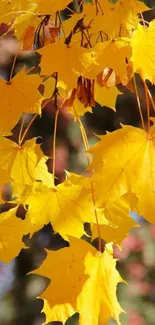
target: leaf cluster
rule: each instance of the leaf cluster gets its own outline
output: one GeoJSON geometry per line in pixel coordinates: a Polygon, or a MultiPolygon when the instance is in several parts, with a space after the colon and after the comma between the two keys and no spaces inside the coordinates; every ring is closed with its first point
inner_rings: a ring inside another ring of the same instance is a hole
{"type": "Polygon", "coordinates": [[[122,310],[117,299],[117,284],[123,281],[116,268],[116,261],[113,255],[113,243],[120,246],[130,229],[139,225],[130,217],[130,211],[135,211],[154,224],[155,176],[155,134],[154,119],[151,127],[150,112],[151,105],[155,111],[154,101],[148,86],[148,81],[155,84],[155,47],[154,43],[155,21],[148,22],[143,19],[143,12],[150,9],[139,0],[119,0],[113,3],[107,0],[75,1],[71,7],[70,0],[33,0],[13,0],[8,2],[1,0],[0,9],[0,24],[7,24],[7,31],[2,33],[1,38],[5,38],[10,31],[18,42],[18,48],[14,58],[8,81],[0,78],[1,119],[0,126],[0,148],[1,202],[4,202],[4,192],[5,184],[12,184],[12,199],[8,201],[16,206],[0,214],[0,259],[7,263],[19,254],[20,250],[24,247],[23,235],[32,234],[51,222],[54,232],[60,234],[70,245],[57,251],[47,251],[47,257],[39,269],[35,273],[51,278],[51,283],[41,296],[44,300],[43,310],[46,315],[46,322],[59,321],[63,323],[76,312],[80,314],[79,325],[89,325],[106,324],[111,317],[119,324],[122,310]],[[89,147],[87,136],[81,118],[87,111],[91,112],[97,103],[115,110],[117,97],[123,95],[118,88],[119,85],[127,88],[134,93],[137,99],[142,129],[124,125],[118,130],[99,137],[96,145],[89,147]],[[66,171],[66,178],[61,184],[56,185],[55,167],[56,163],[55,155],[57,125],[60,110],[67,109],[79,126],[85,149],[88,166],[84,176],[66,171]],[[55,110],[55,122],[52,147],[53,173],[49,173],[46,163],[49,157],[45,156],[35,138],[25,141],[26,136],[30,127],[38,115],[41,116],[47,103],[55,110]],[[17,74],[13,73],[19,53],[35,52],[39,61],[29,70],[23,68],[17,74]],[[147,115],[147,123],[145,123],[139,97],[135,74],[138,74],[142,81],[146,99],[147,115]],[[11,138],[13,128],[20,118],[20,127],[17,143],[11,138]],[[21,204],[25,210],[25,216],[23,220],[17,217],[18,209],[21,204]],[[91,243],[94,238],[98,238],[98,248],[94,248],[91,243]],[[85,223],[89,224],[91,236],[85,230],[85,223]],[[102,253],[102,239],[107,243],[102,253]],[[28,114],[32,114],[30,122],[26,124],[28,114]],[[85,240],[90,238],[90,244],[85,240]]]}

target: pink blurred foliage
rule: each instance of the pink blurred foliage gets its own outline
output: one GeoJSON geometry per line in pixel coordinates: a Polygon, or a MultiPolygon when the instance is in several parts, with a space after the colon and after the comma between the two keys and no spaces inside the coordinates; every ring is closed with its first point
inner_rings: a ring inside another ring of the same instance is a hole
{"type": "Polygon", "coordinates": [[[128,320],[127,325],[146,325],[144,320],[143,319],[138,313],[136,310],[132,310],[129,312],[129,316],[128,320]]]}
{"type": "Polygon", "coordinates": [[[144,280],[140,280],[131,278],[131,279],[132,280],[128,281],[129,287],[129,294],[131,297],[135,297],[139,295],[140,296],[146,296],[150,295],[152,291],[152,287],[151,283],[148,282],[144,280]]]}
{"type": "Polygon", "coordinates": [[[68,148],[65,145],[61,144],[57,146],[56,151],[56,168],[55,170],[56,174],[59,178],[63,176],[64,175],[64,171],[66,168],[68,164],[69,154],[68,148]]]}
{"type": "Polygon", "coordinates": [[[141,279],[146,275],[147,271],[147,267],[140,263],[136,262],[130,262],[132,263],[128,263],[126,266],[126,270],[130,278],[131,277],[132,277],[136,279],[137,281],[137,279],[141,279]]]}
{"type": "Polygon", "coordinates": [[[124,259],[129,255],[131,251],[135,252],[139,252],[143,250],[145,242],[143,240],[132,234],[129,234],[127,238],[124,239],[122,244],[122,248],[120,250],[116,245],[114,248],[114,253],[116,257],[116,258],[120,259],[124,259]]]}
{"type": "Polygon", "coordinates": [[[151,225],[151,234],[153,239],[155,239],[155,225],[151,225]]]}

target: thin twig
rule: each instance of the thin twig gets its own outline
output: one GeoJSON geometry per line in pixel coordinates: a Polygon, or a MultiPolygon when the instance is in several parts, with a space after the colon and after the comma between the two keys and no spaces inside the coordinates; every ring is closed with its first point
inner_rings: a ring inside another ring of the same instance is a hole
{"type": "Polygon", "coordinates": [[[145,125],[143,116],[140,102],[138,91],[136,81],[135,75],[133,75],[133,79],[135,91],[137,102],[138,107],[141,121],[142,127],[145,131],[145,125]]]}
{"type": "MultiPolygon", "coordinates": [[[[88,165],[90,165],[91,159],[90,161],[90,156],[88,152],[89,148],[88,139],[83,125],[78,115],[74,106],[73,107],[74,111],[80,128],[83,141],[85,149],[85,151],[87,159],[88,165]]],[[[97,229],[99,240],[99,244],[98,249],[101,254],[102,250],[102,245],[100,229],[99,224],[97,212],[96,207],[96,203],[94,187],[92,180],[90,180],[91,192],[92,196],[92,200],[94,208],[94,212],[96,221],[97,229]]],[[[92,172],[93,174],[93,169],[92,172]]]]}
{"type": "Polygon", "coordinates": [[[145,93],[146,102],[147,114],[147,119],[148,131],[148,135],[150,135],[150,107],[148,93],[146,83],[144,79],[143,81],[145,93]]]}

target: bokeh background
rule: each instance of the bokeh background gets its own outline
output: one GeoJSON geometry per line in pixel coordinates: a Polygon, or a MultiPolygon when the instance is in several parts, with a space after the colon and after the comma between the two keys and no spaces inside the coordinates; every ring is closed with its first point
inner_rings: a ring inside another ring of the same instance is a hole
{"type": "MultiPolygon", "coordinates": [[[[35,299],[44,289],[49,283],[48,279],[38,276],[26,274],[39,266],[45,257],[45,248],[56,250],[68,244],[57,234],[53,234],[52,226],[48,225],[41,230],[33,235],[30,241],[29,236],[25,236],[23,240],[27,246],[27,249],[21,251],[18,257],[7,264],[0,262],[0,325],[41,325],[45,320],[45,315],[41,312],[43,305],[42,299],[35,299]]],[[[123,247],[121,251],[116,246],[114,249],[116,257],[120,259],[117,265],[117,267],[122,276],[128,283],[128,285],[121,284],[118,288],[118,293],[119,299],[126,313],[121,316],[122,325],[155,325],[155,226],[151,225],[142,218],[138,219],[133,213],[133,218],[137,219],[141,227],[131,230],[128,237],[123,241],[123,247]]],[[[82,120],[86,130],[90,146],[94,144],[97,140],[95,134],[105,134],[106,131],[111,131],[120,128],[120,123],[141,127],[136,98],[134,93],[119,86],[119,90],[123,91],[123,95],[117,97],[116,113],[107,107],[102,107],[97,104],[92,113],[86,113],[82,120]]],[[[83,173],[87,165],[83,143],[78,125],[74,122],[73,118],[64,108],[59,115],[57,135],[56,156],[56,168],[57,184],[64,180],[64,169],[77,173],[83,173]]],[[[39,116],[34,122],[27,135],[27,139],[34,137],[41,136],[41,145],[42,149],[46,155],[52,156],[52,146],[55,114],[55,110],[51,103],[45,106],[41,119],[39,116]]],[[[0,39],[0,77],[8,79],[14,56],[17,50],[18,43],[14,37],[13,33],[8,32],[5,37],[0,39]]],[[[26,55],[17,57],[14,74],[18,72],[25,64],[28,70],[35,64],[37,59],[33,52],[26,55]]],[[[146,120],[146,105],[143,86],[140,80],[137,78],[140,98],[142,105],[143,114],[146,120]]],[[[155,8],[144,14],[144,18],[149,21],[155,18],[155,8]]],[[[65,325],[78,325],[78,313],[67,321],[65,325]]],[[[21,120],[13,130],[13,135],[12,139],[16,141],[20,126],[21,120]]],[[[0,27],[0,35],[7,32],[7,26],[3,24],[0,27]]],[[[146,0],[145,3],[151,7],[155,6],[155,0],[146,0]]],[[[9,199],[10,193],[9,186],[6,186],[4,196],[9,199]]],[[[27,115],[24,127],[24,129],[29,122],[33,115],[27,115]]],[[[0,211],[6,211],[8,207],[7,203],[0,206],[0,211]]],[[[52,161],[50,158],[47,164],[50,172],[52,172],[52,161]]],[[[155,95],[155,90],[154,86],[149,85],[152,94],[155,95]]],[[[18,215],[22,215],[23,211],[21,207],[18,215]]],[[[62,323],[56,322],[49,325],[58,325],[62,323]]],[[[115,321],[109,321],[109,325],[115,324],[115,321]]],[[[64,16],[68,14],[65,11],[64,16]]],[[[153,109],[151,113],[153,117],[153,109]]]]}

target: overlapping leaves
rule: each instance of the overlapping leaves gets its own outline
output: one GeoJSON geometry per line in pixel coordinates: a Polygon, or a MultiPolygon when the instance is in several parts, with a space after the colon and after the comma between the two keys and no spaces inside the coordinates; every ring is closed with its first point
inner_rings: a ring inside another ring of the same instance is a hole
{"type": "MultiPolygon", "coordinates": [[[[144,21],[142,13],[148,9],[140,0],[118,0],[114,4],[107,0],[83,2],[78,0],[74,9],[70,9],[70,0],[35,0],[33,4],[28,0],[0,1],[0,23],[6,23],[20,42],[19,51],[30,50],[33,44],[39,63],[32,75],[22,70],[14,76],[14,67],[18,53],[15,54],[9,80],[0,79],[0,101],[1,105],[0,138],[0,179],[1,190],[4,184],[11,183],[12,189],[12,199],[16,206],[0,214],[0,260],[7,262],[16,257],[24,246],[23,235],[32,234],[50,222],[54,231],[59,233],[71,245],[55,252],[48,251],[46,259],[36,273],[51,278],[51,283],[41,296],[44,300],[44,310],[47,322],[59,320],[64,323],[68,317],[76,312],[80,313],[80,324],[96,325],[105,324],[112,317],[120,324],[119,316],[122,311],[116,296],[117,284],[122,281],[116,269],[116,262],[112,255],[112,243],[120,245],[132,227],[137,226],[130,216],[130,210],[134,210],[141,214],[150,222],[155,223],[154,215],[155,183],[155,126],[149,127],[149,105],[147,96],[148,121],[148,132],[131,126],[124,126],[118,130],[99,137],[100,141],[86,153],[89,163],[89,177],[67,173],[65,181],[56,186],[54,175],[48,172],[46,163],[47,159],[34,138],[24,142],[31,122],[24,133],[23,128],[27,112],[41,115],[46,102],[51,103],[56,110],[66,107],[74,116],[80,127],[86,149],[88,149],[87,140],[79,117],[93,110],[96,102],[115,110],[117,96],[121,94],[117,87],[119,83],[132,89],[131,80],[134,73],[138,73],[145,83],[146,79],[154,84],[154,43],[153,39],[155,22],[148,24],[144,21]],[[6,137],[22,116],[18,137],[18,144],[6,137]],[[98,251],[89,243],[81,239],[84,234],[90,240],[99,237],[98,251]],[[23,204],[25,211],[25,220],[16,217],[19,204],[23,204]],[[70,12],[69,16],[65,21],[61,12],[66,8],[70,12]],[[108,243],[103,254],[101,250],[102,240],[108,243]],[[85,229],[85,223],[89,224],[89,233],[85,229]],[[89,157],[90,152],[93,158],[91,164],[89,157]]],[[[53,167],[55,163],[54,151],[53,150],[53,167]]],[[[3,190],[0,197],[4,200],[3,190]]],[[[146,94],[151,99],[150,91],[146,94]]]]}

